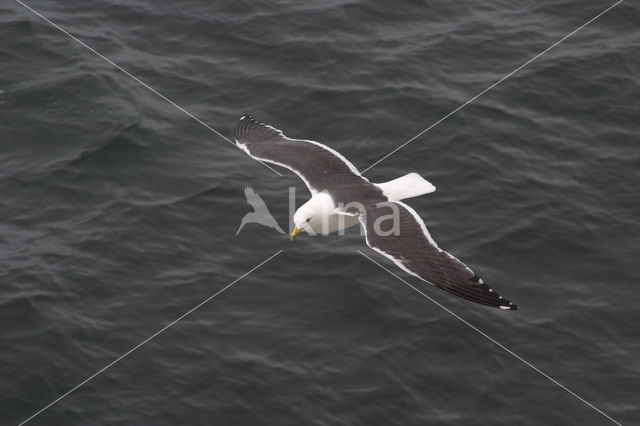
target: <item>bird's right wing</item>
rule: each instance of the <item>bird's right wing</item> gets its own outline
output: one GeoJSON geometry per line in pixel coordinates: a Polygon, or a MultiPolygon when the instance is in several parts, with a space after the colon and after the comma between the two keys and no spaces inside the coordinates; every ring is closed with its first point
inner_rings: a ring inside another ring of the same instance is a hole
{"type": "Polygon", "coordinates": [[[293,139],[288,138],[279,130],[273,127],[257,121],[251,115],[244,115],[239,120],[236,126],[234,135],[236,144],[253,158],[281,166],[293,171],[305,182],[312,194],[323,191],[334,184],[343,184],[347,182],[361,182],[363,178],[353,164],[336,151],[327,146],[314,141],[293,139]]]}
{"type": "Polygon", "coordinates": [[[517,310],[518,307],[494,291],[486,284],[468,267],[452,255],[439,248],[428,232],[422,220],[412,208],[401,202],[396,201],[365,205],[365,214],[360,214],[360,220],[365,229],[366,242],[372,248],[390,259],[403,270],[448,292],[480,304],[507,310],[517,310]],[[393,215],[398,217],[394,223],[393,215]]]}

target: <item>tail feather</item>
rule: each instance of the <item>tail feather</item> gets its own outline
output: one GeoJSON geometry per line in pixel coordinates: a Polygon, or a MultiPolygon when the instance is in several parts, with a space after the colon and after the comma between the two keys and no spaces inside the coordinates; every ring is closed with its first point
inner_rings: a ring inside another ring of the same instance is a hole
{"type": "Polygon", "coordinates": [[[420,176],[419,174],[413,172],[388,182],[377,184],[389,201],[397,201],[430,193],[436,190],[435,186],[420,176]]]}

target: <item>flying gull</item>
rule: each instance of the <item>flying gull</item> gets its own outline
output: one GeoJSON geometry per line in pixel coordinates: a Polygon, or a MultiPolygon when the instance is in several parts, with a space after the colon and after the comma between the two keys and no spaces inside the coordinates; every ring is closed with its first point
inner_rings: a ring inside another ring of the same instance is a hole
{"type": "Polygon", "coordinates": [[[284,167],[296,173],[310,190],[312,197],[294,213],[295,227],[291,235],[292,240],[303,231],[313,235],[330,233],[360,223],[363,227],[367,245],[393,261],[396,265],[408,273],[458,296],[480,304],[507,310],[518,310],[517,306],[494,291],[466,265],[437,245],[430,235],[423,221],[415,211],[400,200],[434,192],[435,187],[416,173],[411,173],[391,181],[379,184],[369,182],[348,160],[335,150],[318,142],[288,138],[278,129],[257,121],[251,115],[243,115],[235,126],[235,140],[237,145],[255,159],[284,167]]]}

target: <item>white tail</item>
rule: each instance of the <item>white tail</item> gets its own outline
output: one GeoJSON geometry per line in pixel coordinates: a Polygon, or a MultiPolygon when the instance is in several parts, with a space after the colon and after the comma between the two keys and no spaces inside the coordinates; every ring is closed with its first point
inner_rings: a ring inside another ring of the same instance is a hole
{"type": "Polygon", "coordinates": [[[391,201],[397,201],[430,193],[436,190],[435,186],[420,176],[419,174],[413,172],[385,183],[376,184],[383,192],[386,197],[391,201]]]}

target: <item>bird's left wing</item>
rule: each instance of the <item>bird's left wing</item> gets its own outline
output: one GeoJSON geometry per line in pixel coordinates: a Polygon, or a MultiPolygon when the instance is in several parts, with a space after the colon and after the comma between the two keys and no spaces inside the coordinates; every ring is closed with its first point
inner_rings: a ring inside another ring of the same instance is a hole
{"type": "Polygon", "coordinates": [[[302,179],[313,194],[324,190],[337,183],[343,184],[347,182],[360,182],[363,178],[353,164],[336,151],[327,146],[314,141],[293,139],[288,138],[279,130],[273,127],[257,121],[250,115],[244,115],[239,120],[236,126],[234,135],[236,144],[253,158],[281,166],[293,171],[302,179]]]}
{"type": "Polygon", "coordinates": [[[442,289],[463,298],[488,306],[516,311],[518,307],[494,291],[486,284],[468,267],[452,255],[439,248],[428,232],[421,218],[412,208],[401,202],[384,202],[365,206],[365,214],[360,214],[360,220],[365,229],[366,242],[372,248],[390,259],[398,266],[407,272],[442,289]],[[396,220],[392,219],[395,214],[396,220]]]}

